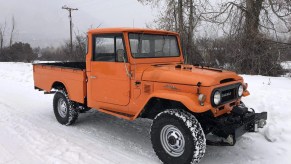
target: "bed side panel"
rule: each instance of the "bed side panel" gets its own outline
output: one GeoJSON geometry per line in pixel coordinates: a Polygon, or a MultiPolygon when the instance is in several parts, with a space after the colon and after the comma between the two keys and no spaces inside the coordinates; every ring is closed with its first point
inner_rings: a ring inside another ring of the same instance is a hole
{"type": "Polygon", "coordinates": [[[54,66],[38,65],[34,65],[33,68],[34,82],[34,86],[44,90],[47,91],[51,91],[52,87],[52,85],[56,82],[60,82],[64,84],[67,90],[69,98],[74,101],[81,103],[84,103],[84,99],[86,95],[86,80],[85,82],[86,76],[85,71],[81,70],[66,68],[62,68],[54,66]]]}

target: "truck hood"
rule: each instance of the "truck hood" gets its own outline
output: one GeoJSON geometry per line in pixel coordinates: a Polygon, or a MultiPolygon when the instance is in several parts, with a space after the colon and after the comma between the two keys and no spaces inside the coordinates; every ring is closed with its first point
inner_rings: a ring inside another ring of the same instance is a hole
{"type": "Polygon", "coordinates": [[[238,76],[236,73],[229,71],[222,70],[206,67],[199,67],[188,65],[154,65],[144,70],[144,72],[142,76],[142,80],[149,81],[160,82],[178,84],[193,85],[197,85],[198,82],[200,82],[202,87],[203,86],[211,86],[218,85],[224,82],[231,81],[242,80],[242,77],[238,76]]]}

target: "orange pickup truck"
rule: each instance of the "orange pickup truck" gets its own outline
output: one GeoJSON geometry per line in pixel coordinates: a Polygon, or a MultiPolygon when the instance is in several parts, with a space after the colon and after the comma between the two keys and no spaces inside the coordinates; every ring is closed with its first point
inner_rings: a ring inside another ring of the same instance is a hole
{"type": "Polygon", "coordinates": [[[54,113],[59,123],[69,125],[75,123],[79,113],[83,113],[92,108],[124,119],[131,120],[138,118],[146,118],[154,120],[151,127],[151,139],[154,150],[163,163],[199,163],[206,150],[206,144],[213,145],[234,145],[237,138],[248,132],[255,132],[266,125],[267,112],[257,113],[243,104],[241,98],[249,95],[248,86],[236,73],[220,69],[202,66],[196,66],[183,64],[184,61],[180,44],[179,34],[172,32],[159,30],[122,28],[106,28],[104,29],[96,29],[88,31],[88,50],[85,63],[69,62],[33,64],[34,85],[36,89],[49,93],[55,93],[53,104],[54,113]]]}

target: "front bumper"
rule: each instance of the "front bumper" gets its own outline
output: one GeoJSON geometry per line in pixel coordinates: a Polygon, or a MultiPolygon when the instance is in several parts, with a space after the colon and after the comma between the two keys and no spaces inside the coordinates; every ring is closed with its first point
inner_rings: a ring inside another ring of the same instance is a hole
{"type": "Polygon", "coordinates": [[[251,110],[253,111],[249,111],[249,109],[244,106],[235,106],[232,112],[215,120],[215,126],[213,127],[212,134],[213,134],[223,139],[217,141],[207,140],[207,144],[210,145],[231,146],[233,146],[236,142],[237,138],[248,132],[257,132],[259,128],[263,128],[266,124],[267,116],[267,112],[257,113],[252,109],[251,110]]]}

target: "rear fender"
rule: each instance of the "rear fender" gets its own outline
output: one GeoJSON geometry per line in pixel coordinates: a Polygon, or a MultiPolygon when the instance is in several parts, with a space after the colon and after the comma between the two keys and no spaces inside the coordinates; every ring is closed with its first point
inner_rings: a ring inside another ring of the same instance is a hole
{"type": "Polygon", "coordinates": [[[67,95],[71,101],[72,99],[73,101],[73,99],[70,93],[72,93],[69,91],[73,88],[68,87],[66,87],[70,85],[66,85],[65,82],[60,81],[56,81],[52,83],[50,90],[51,91],[54,89],[61,89],[62,88],[66,90],[67,94],[67,95]]]}

